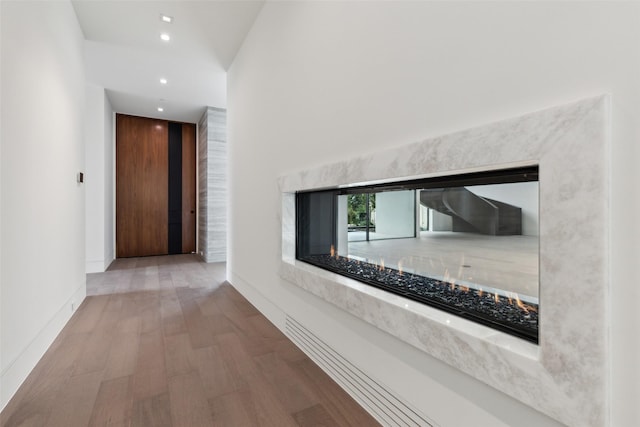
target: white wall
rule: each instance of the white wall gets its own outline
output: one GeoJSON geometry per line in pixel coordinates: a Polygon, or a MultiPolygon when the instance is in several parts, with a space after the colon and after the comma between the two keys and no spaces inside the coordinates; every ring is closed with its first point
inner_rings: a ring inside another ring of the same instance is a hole
{"type": "Polygon", "coordinates": [[[429,209],[430,221],[430,231],[452,231],[453,225],[452,216],[441,213],[433,209],[429,209]]]}
{"type": "Polygon", "coordinates": [[[376,226],[376,238],[415,237],[416,211],[416,196],[413,190],[407,191],[399,191],[381,192],[376,194],[375,222],[376,226]]]}
{"type": "Polygon", "coordinates": [[[640,130],[640,45],[640,5],[627,3],[526,2],[267,2],[234,62],[228,76],[228,100],[230,164],[230,238],[228,278],[281,328],[285,313],[296,318],[350,360],[420,408],[442,426],[479,425],[553,426],[555,421],[462,374],[281,280],[277,274],[280,246],[278,176],[395,145],[408,143],[607,92],[613,94],[611,237],[611,272],[612,426],[640,425],[640,411],[636,400],[640,392],[639,312],[633,303],[640,298],[634,267],[638,259],[640,197],[637,192],[640,130]],[[256,205],[263,214],[259,226],[255,222],[256,205]]]}
{"type": "Polygon", "coordinates": [[[105,92],[104,88],[88,83],[85,87],[86,99],[86,114],[84,122],[84,134],[86,153],[85,189],[86,193],[86,273],[104,272],[114,258],[114,242],[113,228],[114,216],[113,173],[114,146],[113,139],[113,111],[105,92]]]}
{"type": "Polygon", "coordinates": [[[17,2],[1,1],[1,53],[2,61],[1,102],[2,106],[1,151],[1,261],[2,265],[0,287],[2,309],[0,323],[0,408],[4,407],[15,391],[71,316],[71,304],[79,305],[85,295],[85,187],[76,181],[77,174],[84,169],[83,113],[84,105],[83,37],[70,2],[17,2]]]}

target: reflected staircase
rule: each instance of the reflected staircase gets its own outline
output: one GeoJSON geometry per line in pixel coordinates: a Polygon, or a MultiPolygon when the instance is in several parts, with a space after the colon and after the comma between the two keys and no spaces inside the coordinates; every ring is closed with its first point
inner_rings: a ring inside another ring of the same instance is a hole
{"type": "Polygon", "coordinates": [[[459,232],[472,232],[489,235],[518,235],[522,234],[521,208],[477,195],[465,187],[429,189],[420,190],[420,201],[422,205],[452,217],[452,231],[459,232]]]}

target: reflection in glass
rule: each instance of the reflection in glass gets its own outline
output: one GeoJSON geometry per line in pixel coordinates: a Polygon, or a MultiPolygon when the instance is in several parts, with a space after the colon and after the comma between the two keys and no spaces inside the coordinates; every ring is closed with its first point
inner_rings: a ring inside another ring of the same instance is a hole
{"type": "Polygon", "coordinates": [[[534,342],[538,340],[538,173],[537,167],[417,181],[363,187],[298,193],[298,238],[297,255],[299,259],[407,297],[480,322],[534,342]]]}

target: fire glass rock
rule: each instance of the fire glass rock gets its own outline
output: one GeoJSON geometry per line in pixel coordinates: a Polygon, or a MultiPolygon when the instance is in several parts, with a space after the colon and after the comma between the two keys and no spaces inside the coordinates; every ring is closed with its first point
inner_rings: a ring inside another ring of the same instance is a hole
{"type": "Polygon", "coordinates": [[[319,255],[311,255],[304,258],[305,261],[320,267],[406,297],[476,321],[537,343],[538,339],[538,304],[524,303],[516,297],[509,297],[467,287],[386,267],[351,259],[343,256],[319,255]]]}

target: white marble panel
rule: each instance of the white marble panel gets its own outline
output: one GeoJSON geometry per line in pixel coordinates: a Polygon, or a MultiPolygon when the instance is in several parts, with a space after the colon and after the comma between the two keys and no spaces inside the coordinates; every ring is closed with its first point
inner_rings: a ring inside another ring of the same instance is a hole
{"type": "Polygon", "coordinates": [[[226,261],[226,236],[227,182],[226,176],[227,162],[226,121],[226,110],[217,108],[208,107],[199,123],[200,130],[199,149],[199,195],[200,199],[199,222],[199,249],[205,262],[219,262],[226,261]]]}
{"type": "Polygon", "coordinates": [[[198,214],[198,246],[201,256],[206,260],[205,250],[208,239],[208,216],[207,218],[208,206],[207,175],[208,166],[208,113],[206,110],[198,124],[198,214]]]}
{"type": "Polygon", "coordinates": [[[282,257],[280,276],[287,280],[433,356],[558,420],[572,426],[608,426],[608,356],[609,283],[608,264],[609,214],[609,96],[600,96],[468,130],[390,149],[282,177],[279,184],[282,195],[282,257]],[[444,175],[525,165],[539,165],[540,179],[540,342],[537,346],[506,334],[295,260],[295,191],[344,186],[359,183],[444,175]]]}

